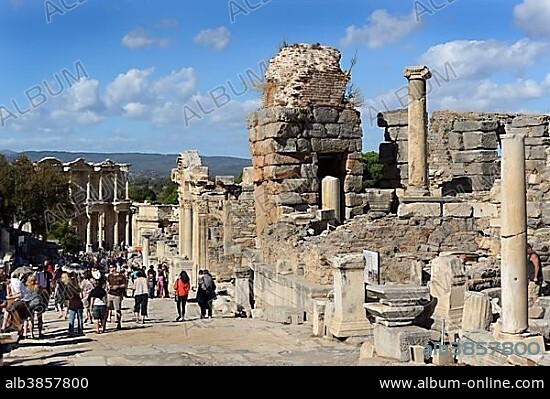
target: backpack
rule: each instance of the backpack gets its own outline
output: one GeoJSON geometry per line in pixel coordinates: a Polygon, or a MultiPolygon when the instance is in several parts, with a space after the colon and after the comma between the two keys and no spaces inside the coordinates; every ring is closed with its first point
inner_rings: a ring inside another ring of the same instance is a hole
{"type": "Polygon", "coordinates": [[[37,289],[32,292],[28,301],[27,305],[30,311],[39,313],[44,312],[47,308],[48,303],[46,298],[47,296],[42,289],[37,289]]]}

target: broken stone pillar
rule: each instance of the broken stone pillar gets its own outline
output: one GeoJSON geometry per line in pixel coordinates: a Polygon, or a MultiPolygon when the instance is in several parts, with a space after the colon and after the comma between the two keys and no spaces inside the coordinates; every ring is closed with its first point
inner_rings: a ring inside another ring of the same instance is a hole
{"type": "Polygon", "coordinates": [[[248,267],[235,267],[234,271],[235,277],[235,302],[238,308],[240,306],[245,311],[247,315],[251,315],[250,293],[250,285],[251,269],[248,267]]]}
{"type": "Polygon", "coordinates": [[[374,337],[375,351],[378,356],[391,358],[404,362],[410,361],[411,357],[410,347],[416,345],[424,346],[430,341],[430,331],[418,326],[412,325],[415,319],[423,312],[425,307],[429,302],[428,288],[410,285],[370,285],[366,287],[370,297],[379,298],[380,302],[367,303],[363,305],[371,315],[375,316],[374,337]]]}
{"type": "Polygon", "coordinates": [[[427,162],[428,158],[427,145],[427,127],[428,121],[426,101],[426,80],[432,77],[430,70],[425,66],[414,66],[405,68],[404,75],[408,80],[408,179],[407,194],[412,195],[426,195],[429,193],[428,186],[428,167],[427,162]]]}
{"type": "Polygon", "coordinates": [[[141,264],[147,268],[149,268],[149,260],[150,262],[149,255],[149,249],[151,233],[147,232],[143,232],[145,233],[142,233],[142,253],[143,263],[141,264]]]}
{"type": "Polygon", "coordinates": [[[491,302],[489,296],[483,293],[471,291],[467,291],[465,295],[464,306],[462,320],[462,330],[470,332],[473,331],[489,331],[490,325],[492,321],[492,313],[491,302]]]}
{"type": "Polygon", "coordinates": [[[431,278],[429,286],[430,294],[437,301],[432,317],[434,320],[434,324],[433,328],[440,329],[442,324],[441,321],[444,320],[446,328],[453,330],[460,330],[463,311],[465,293],[467,289],[467,278],[464,266],[458,257],[452,256],[440,256],[431,261],[431,278]]]}
{"type": "Polygon", "coordinates": [[[340,208],[340,181],[337,177],[327,176],[322,180],[322,209],[330,209],[334,210],[335,218],[337,221],[341,221],[340,208]]]}
{"type": "Polygon", "coordinates": [[[503,135],[502,139],[501,190],[501,274],[502,300],[501,331],[506,334],[517,334],[525,332],[528,327],[527,262],[526,248],[527,240],[526,184],[525,171],[525,158],[524,135],[503,135]]]}
{"type": "Polygon", "coordinates": [[[423,284],[422,274],[423,274],[424,263],[422,261],[416,260],[411,260],[410,269],[410,283],[411,285],[415,285],[422,286],[423,284]]]}
{"type": "Polygon", "coordinates": [[[334,309],[330,328],[330,332],[336,337],[364,336],[368,335],[372,327],[366,316],[366,313],[363,307],[365,296],[363,275],[365,266],[365,262],[363,254],[350,254],[346,255],[339,255],[329,258],[333,268],[334,280],[334,309]]]}
{"type": "Polygon", "coordinates": [[[327,300],[315,300],[313,308],[313,318],[312,322],[313,328],[313,335],[317,337],[322,337],[324,334],[324,329],[325,311],[327,304],[327,300]]]}

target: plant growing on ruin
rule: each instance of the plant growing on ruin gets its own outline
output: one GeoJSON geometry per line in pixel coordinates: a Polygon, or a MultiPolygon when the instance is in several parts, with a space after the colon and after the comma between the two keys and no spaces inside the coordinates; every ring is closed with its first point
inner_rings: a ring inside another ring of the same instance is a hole
{"type": "Polygon", "coordinates": [[[379,156],[377,152],[372,151],[370,152],[363,153],[360,160],[363,164],[363,176],[362,189],[369,188],[376,188],[380,186],[380,182],[383,176],[383,164],[379,162],[379,156]]]}

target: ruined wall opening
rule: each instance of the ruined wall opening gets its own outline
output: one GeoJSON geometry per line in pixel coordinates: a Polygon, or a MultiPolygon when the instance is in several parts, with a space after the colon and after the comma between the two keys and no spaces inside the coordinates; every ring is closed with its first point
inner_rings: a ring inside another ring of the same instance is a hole
{"type": "Polygon", "coordinates": [[[347,154],[343,153],[332,153],[330,154],[318,154],[318,169],[317,176],[319,183],[319,192],[320,204],[324,203],[323,202],[321,184],[322,181],[325,177],[330,176],[338,178],[340,182],[340,211],[341,219],[345,220],[344,180],[346,176],[346,164],[347,154]]]}

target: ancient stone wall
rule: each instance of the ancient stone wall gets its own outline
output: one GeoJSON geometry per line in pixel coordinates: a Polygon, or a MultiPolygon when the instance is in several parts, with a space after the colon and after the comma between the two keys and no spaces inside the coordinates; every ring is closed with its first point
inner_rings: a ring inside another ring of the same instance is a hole
{"type": "Polygon", "coordinates": [[[295,44],[281,49],[276,56],[271,59],[265,75],[265,82],[263,101],[263,107],[280,107],[339,106],[343,105],[346,86],[350,76],[341,70],[339,66],[341,55],[338,50],[330,47],[304,44],[295,44]]]}
{"type": "Polygon", "coordinates": [[[346,86],[349,76],[339,68],[340,54],[337,49],[321,46],[296,45],[284,48],[272,59],[266,72],[266,83],[263,107],[248,118],[249,140],[253,166],[253,177],[255,197],[257,233],[261,240],[263,230],[276,222],[284,215],[296,212],[313,212],[322,206],[321,183],[323,178],[329,176],[338,178],[340,182],[340,209],[335,210],[340,222],[361,213],[363,208],[362,199],[354,195],[361,190],[362,176],[362,165],[360,161],[362,146],[362,133],[360,115],[345,99],[346,86]]]}

